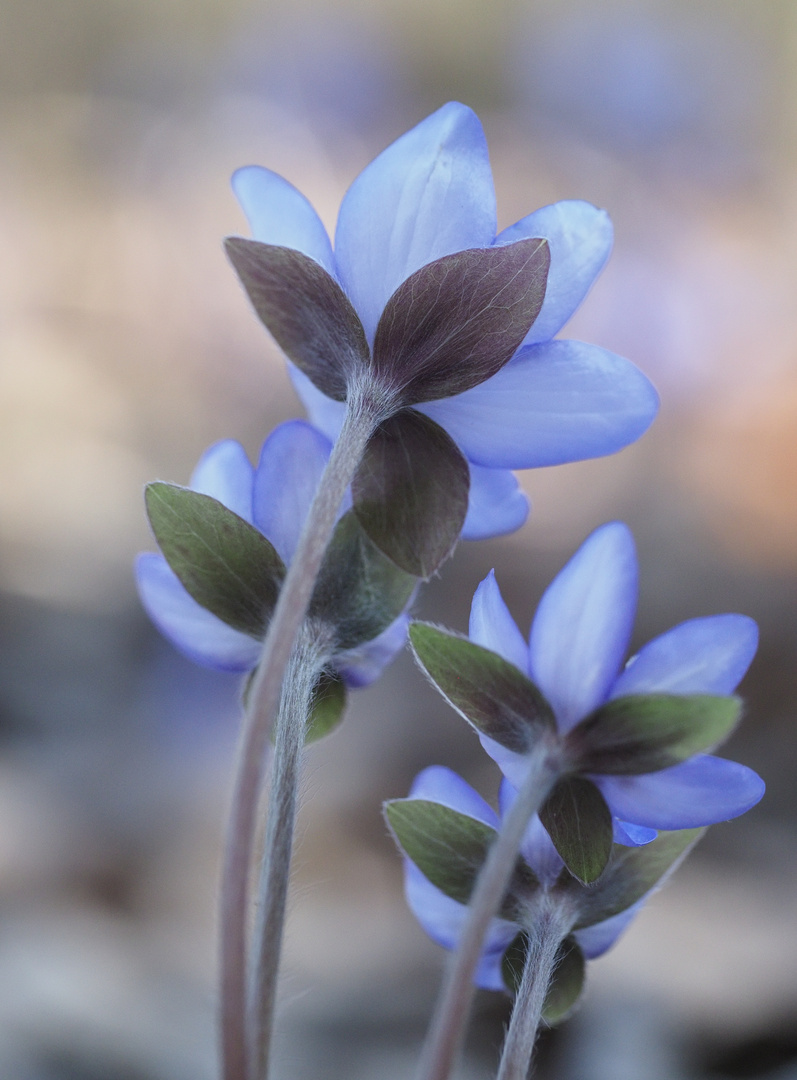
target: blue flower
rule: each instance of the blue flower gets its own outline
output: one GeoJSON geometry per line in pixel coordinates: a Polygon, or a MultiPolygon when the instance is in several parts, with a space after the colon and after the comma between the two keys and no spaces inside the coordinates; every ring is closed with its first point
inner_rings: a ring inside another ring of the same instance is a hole
{"type": "MultiPolygon", "coordinates": [[[[263,445],[257,467],[252,467],[242,446],[232,439],[219,442],[204,453],[190,479],[191,489],[214,498],[265,534],[287,566],[294,553],[304,521],[332,447],[328,439],[308,422],[297,420],[284,423],[274,430],[263,445]]],[[[143,553],[137,558],[136,577],[141,599],[152,620],[170,641],[194,662],[225,671],[248,671],[258,663],[262,650],[262,642],[227,625],[190,596],[161,554],[143,553]]],[[[335,656],[335,668],[349,687],[365,686],[376,679],[404,645],[409,617],[404,613],[376,638],[335,656]]],[[[348,497],[340,510],[341,514],[351,506],[348,497]]]]}
{"type": "MultiPolygon", "coordinates": [[[[430,766],[415,778],[409,797],[438,803],[498,830],[515,793],[505,780],[499,796],[500,817],[475,790],[453,771],[442,766],[430,766]]],[[[434,941],[450,951],[458,945],[467,911],[466,907],[434,886],[411,860],[405,856],[405,894],[409,906],[423,928],[434,941]]],[[[506,990],[502,973],[502,961],[505,951],[521,929],[519,924],[503,918],[493,918],[486,935],[482,955],[473,980],[483,989],[506,990]]],[[[551,888],[558,876],[563,864],[537,817],[530,824],[521,846],[521,853],[543,888],[551,888]]],[[[645,897],[621,913],[589,927],[574,931],[573,935],[587,960],[595,958],[610,948],[643,905],[645,897]]]]}
{"type": "MultiPolygon", "coordinates": [[[[517,353],[500,371],[481,384],[456,395],[416,406],[448,431],[469,461],[471,476],[470,504],[462,535],[471,540],[513,531],[525,521],[529,506],[511,470],[558,464],[613,453],[637,439],[653,421],[659,401],[648,379],[628,361],[590,344],[554,339],[580,303],[609,256],[613,229],[606,213],[582,201],[563,201],[539,210],[497,234],[495,196],[483,130],[473,111],[456,102],[447,104],[397,140],[364,169],[345,194],[338,217],[334,250],[322,222],[306,198],[279,175],[259,166],[242,167],[233,177],[233,186],[247,216],[255,240],[298,250],[318,262],[343,288],[357,311],[370,344],[385,303],[406,278],[428,263],[461,250],[489,248],[539,236],[548,240],[551,260],[544,305],[517,353]]],[[[337,436],[346,406],[325,396],[304,374],[292,368],[291,376],[314,424],[333,440],[337,436]]]]}
{"type": "MultiPolygon", "coordinates": [[[[688,620],[648,643],[624,667],[636,609],[638,572],[633,536],[624,524],[617,522],[602,526],[591,535],[545,591],[534,618],[528,644],[505,606],[493,572],[479,585],[472,603],[469,632],[472,641],[501,655],[535,682],[552,706],[560,734],[564,734],[605,702],[631,694],[731,694],[746,672],[758,645],[756,622],[736,613],[688,620]]],[[[641,775],[588,775],[601,791],[612,814],[615,842],[632,846],[650,842],[659,830],[679,830],[709,825],[738,816],[757,804],[764,792],[763,780],[744,765],[703,753],[677,765],[641,775]]],[[[481,734],[481,742],[511,785],[521,787],[526,770],[526,758],[481,734]]]]}

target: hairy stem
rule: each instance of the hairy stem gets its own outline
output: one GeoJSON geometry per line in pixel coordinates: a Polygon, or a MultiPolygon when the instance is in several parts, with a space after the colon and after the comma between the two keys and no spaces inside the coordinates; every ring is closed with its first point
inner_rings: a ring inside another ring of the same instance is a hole
{"type": "Polygon", "coordinates": [[[324,628],[304,623],[285,672],[276,729],[266,835],[263,853],[252,953],[253,962],[251,1008],[252,1058],[255,1076],[260,1080],[268,1077],[278,974],[281,955],[296,809],[301,753],[315,685],[329,658],[324,628]]]}
{"type": "Polygon", "coordinates": [[[530,819],[539,809],[551,790],[558,776],[559,769],[555,752],[543,745],[530,759],[528,773],[515,801],[503,821],[500,831],[476,880],[458,948],[449,958],[441,990],[421,1057],[419,1080],[447,1080],[461,1049],[475,990],[473,979],[481,955],[484,938],[491,920],[496,915],[511,880],[523,835],[530,819]]]}
{"type": "Polygon", "coordinates": [[[248,698],[222,873],[220,910],[221,926],[221,1027],[224,1080],[252,1080],[246,1030],[247,965],[246,960],[249,905],[249,879],[258,801],[262,786],[268,737],[280,697],[283,676],[297,633],[306,614],[323,556],[333,531],[340,504],[361,459],[366,443],[382,417],[377,409],[359,398],[350,402],[343,427],[333,450],[312,504],[297,549],[281,589],[265,642],[261,658],[248,698]]]}
{"type": "Polygon", "coordinates": [[[500,1063],[497,1080],[527,1080],[546,995],[555,970],[558,950],[571,928],[573,920],[570,914],[550,900],[540,910],[533,924],[528,930],[528,952],[521,982],[517,993],[500,1063]]]}

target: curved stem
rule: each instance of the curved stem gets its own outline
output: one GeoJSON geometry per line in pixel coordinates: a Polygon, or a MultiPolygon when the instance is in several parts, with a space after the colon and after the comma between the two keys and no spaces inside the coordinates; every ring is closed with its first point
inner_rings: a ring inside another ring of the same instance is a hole
{"type": "Polygon", "coordinates": [[[476,880],[458,947],[449,959],[440,993],[421,1057],[419,1080],[447,1080],[461,1049],[475,990],[473,979],[481,955],[484,938],[491,920],[496,915],[511,880],[523,836],[530,819],[539,809],[554,786],[559,772],[555,751],[543,745],[531,758],[526,779],[502,824],[501,829],[476,880]]]}
{"type": "Polygon", "coordinates": [[[264,846],[252,953],[253,961],[251,1008],[252,1056],[255,1076],[262,1080],[268,1076],[269,1061],[290,869],[301,755],[314,688],[328,658],[323,627],[314,627],[304,623],[285,672],[276,729],[266,835],[264,846]]]}
{"type": "Polygon", "coordinates": [[[527,1080],[546,995],[556,966],[558,950],[572,926],[573,918],[552,902],[543,906],[528,933],[528,952],[521,982],[517,993],[496,1080],[527,1080]]]}
{"type": "Polygon", "coordinates": [[[297,549],[284,581],[264,645],[262,656],[248,699],[222,873],[220,912],[221,924],[221,1030],[224,1080],[250,1080],[246,1032],[246,957],[250,867],[258,799],[262,787],[265,755],[272,722],[279,700],[283,675],[298,631],[308,609],[314,585],[345,491],[351,482],[369,438],[381,419],[379,411],[360,398],[350,403],[342,429],[329,460],[309,512],[297,549]]]}

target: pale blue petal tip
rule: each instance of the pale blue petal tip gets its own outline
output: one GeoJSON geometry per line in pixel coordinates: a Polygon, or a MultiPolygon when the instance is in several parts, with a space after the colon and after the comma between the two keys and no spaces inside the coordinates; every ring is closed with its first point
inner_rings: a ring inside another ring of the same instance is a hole
{"type": "Polygon", "coordinates": [[[195,663],[222,671],[241,672],[248,670],[256,663],[262,647],[260,642],[230,627],[197,603],[186,591],[161,555],[153,553],[141,553],[135,561],[135,576],[143,606],[159,630],[185,655],[195,663]]]}
{"type": "Polygon", "coordinates": [[[452,770],[444,766],[429,766],[416,776],[410,791],[410,798],[423,799],[438,803],[458,812],[478,820],[492,828],[498,829],[499,823],[496,813],[489,805],[468,783],[452,770]]]}

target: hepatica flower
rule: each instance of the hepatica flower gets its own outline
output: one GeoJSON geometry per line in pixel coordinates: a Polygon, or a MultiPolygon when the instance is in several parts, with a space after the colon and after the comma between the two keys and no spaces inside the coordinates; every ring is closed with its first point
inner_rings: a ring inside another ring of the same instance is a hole
{"type": "MultiPolygon", "coordinates": [[[[562,868],[563,864],[537,817],[530,824],[522,843],[517,868],[499,917],[491,920],[474,980],[480,988],[514,991],[522,968],[523,930],[531,930],[542,903],[565,905],[572,932],[564,939],[553,987],[546,1002],[545,1019],[550,1023],[562,1018],[572,1007],[582,988],[584,959],[594,959],[609,949],[632,920],[650,894],[700,836],[700,829],[662,836],[646,848],[615,848],[614,858],[598,883],[585,887],[562,868]]],[[[466,904],[478,870],[515,794],[505,779],[499,795],[499,814],[460,776],[443,766],[430,766],[416,777],[408,798],[386,803],[387,820],[404,854],[405,892],[409,907],[431,939],[448,950],[456,949],[466,917],[466,904]]]]}
{"type": "Polygon", "coordinates": [[[657,395],[648,380],[629,362],[598,347],[555,338],[584,297],[609,255],[613,233],[606,213],[582,201],[565,201],[543,208],[497,234],[495,195],[483,130],[474,112],[459,103],[449,103],[398,139],[365,168],[347,191],[340,209],[333,246],[314,208],[292,185],[272,171],[253,165],[234,174],[233,185],[251,226],[253,240],[231,238],[227,249],[257,312],[291,362],[292,377],[314,423],[333,439],[339,434],[347,402],[367,400],[381,421],[354,485],[355,508],[370,535],[403,567],[426,577],[451,547],[451,535],[478,538],[511,531],[524,522],[529,507],[510,470],[562,463],[611,453],[634,441],[647,429],[657,410],[657,395]],[[427,481],[446,502],[437,520],[451,519],[440,551],[416,561],[390,548],[395,518],[380,528],[363,508],[380,496],[383,504],[406,503],[406,491],[427,481]]]}
{"type": "Polygon", "coordinates": [[[652,840],[658,830],[690,829],[730,819],[750,809],[762,796],[765,787],[758,775],[745,766],[703,752],[716,746],[734,727],[740,712],[740,700],[731,696],[753,657],[757,643],[756,623],[742,615],[728,614],[689,620],[650,642],[623,667],[633,624],[637,594],[637,563],[632,535],[623,523],[612,523],[595,531],[545,591],[526,641],[509,613],[492,573],[479,586],[472,604],[469,641],[424,624],[414,624],[410,633],[419,662],[444,696],[478,731],[483,745],[513,787],[523,786],[531,754],[548,752],[558,779],[539,816],[567,867],[584,882],[596,879],[607,864],[613,842],[639,846],[652,840]]]}
{"type": "MultiPolygon", "coordinates": [[[[242,446],[231,439],[216,444],[203,454],[187,489],[165,484],[150,485],[147,501],[151,522],[164,554],[146,553],[138,557],[135,574],[144,606],[157,626],[182,652],[197,663],[223,670],[246,672],[258,663],[268,622],[286,567],[292,559],[307,512],[332,447],[327,438],[308,423],[296,420],[282,424],[265,440],[257,467],[252,467],[242,446]]],[[[406,608],[414,590],[415,580],[398,570],[366,539],[352,514],[347,500],[317,585],[310,616],[334,624],[336,644],[332,667],[346,686],[360,687],[373,681],[404,644],[408,619],[406,608]],[[367,594],[367,611],[362,603],[361,589],[367,594]],[[380,593],[376,599],[370,594],[375,583],[380,593]]]]}

